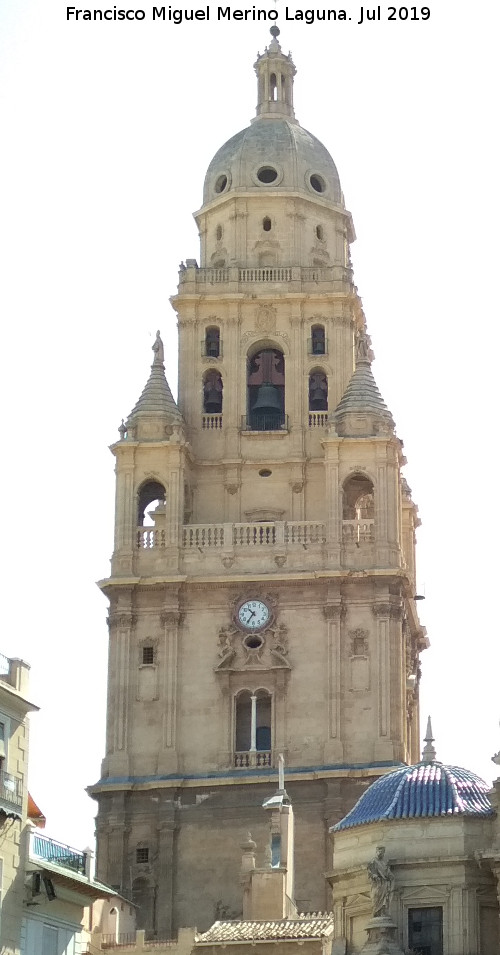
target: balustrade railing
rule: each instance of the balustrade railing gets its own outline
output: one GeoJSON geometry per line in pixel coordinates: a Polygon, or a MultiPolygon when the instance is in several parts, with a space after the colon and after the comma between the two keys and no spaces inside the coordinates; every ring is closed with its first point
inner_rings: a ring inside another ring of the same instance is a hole
{"type": "Polygon", "coordinates": [[[11,806],[21,810],[23,795],[23,785],[21,779],[4,771],[0,771],[0,803],[7,803],[11,806]]]}
{"type": "Polygon", "coordinates": [[[137,529],[136,542],[137,549],[149,549],[165,547],[166,541],[166,533],[164,529],[158,529],[154,527],[144,527],[142,526],[137,529]]]}
{"type": "Polygon", "coordinates": [[[235,768],[256,768],[272,765],[272,751],[240,751],[233,754],[233,764],[235,768]]]}
{"type": "Polygon", "coordinates": [[[199,268],[191,266],[180,273],[180,284],[193,283],[198,284],[224,284],[229,282],[239,284],[292,283],[307,284],[325,282],[334,283],[334,290],[347,291],[352,287],[352,271],[342,266],[315,266],[311,267],[293,266],[245,267],[234,266],[214,268],[199,268]]]}
{"type": "MultiPolygon", "coordinates": [[[[182,527],[182,546],[186,550],[196,549],[200,550],[227,547],[247,548],[278,545],[302,545],[324,543],[326,539],[325,526],[322,522],[300,521],[277,522],[271,521],[241,522],[225,524],[187,524],[182,527]]],[[[142,550],[151,550],[166,547],[165,530],[158,531],[153,527],[139,527],[137,531],[137,549],[142,550]]]]}
{"type": "Polygon", "coordinates": [[[185,525],[183,528],[183,547],[187,549],[193,548],[220,547],[224,544],[224,524],[203,524],[201,525],[185,525]]]}
{"type": "Polygon", "coordinates": [[[359,519],[355,520],[344,520],[342,523],[342,538],[344,543],[367,543],[374,541],[374,519],[359,519]]]}
{"type": "Polygon", "coordinates": [[[233,544],[237,546],[251,546],[272,545],[276,543],[276,526],[274,522],[261,522],[257,523],[237,523],[233,524],[233,544]]]}
{"type": "Polygon", "coordinates": [[[202,417],[202,430],[222,430],[222,414],[203,414],[202,417]]]}
{"type": "Polygon", "coordinates": [[[69,868],[85,875],[86,867],[87,854],[64,844],[58,842],[38,833],[32,833],[30,850],[33,855],[50,862],[65,868],[69,868]]]}
{"type": "Polygon", "coordinates": [[[318,427],[326,427],[328,423],[328,411],[321,411],[317,412],[309,412],[309,428],[318,427]]]}
{"type": "Polygon", "coordinates": [[[287,522],[285,525],[285,542],[288,544],[297,544],[322,543],[326,541],[325,526],[323,523],[315,522],[307,522],[287,522]]]}

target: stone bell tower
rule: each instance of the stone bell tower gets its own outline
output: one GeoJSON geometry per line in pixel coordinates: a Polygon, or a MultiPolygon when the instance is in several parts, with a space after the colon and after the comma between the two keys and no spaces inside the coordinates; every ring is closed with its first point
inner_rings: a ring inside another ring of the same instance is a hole
{"type": "Polygon", "coordinates": [[[427,641],[416,614],[414,549],[417,512],[401,470],[405,462],[392,418],[373,379],[371,345],[350,265],[349,245],[356,237],[333,160],[323,145],[297,122],[293,108],[294,63],[282,51],[273,26],[271,43],[255,64],[258,81],[257,114],[251,125],[226,142],[208,165],[201,208],[195,215],[201,238],[201,262],[189,259],[180,268],[178,292],[171,301],[179,324],[179,399],[175,404],[164,374],[162,339],[158,333],[150,378],[113,447],[117,477],[115,546],[109,578],[99,583],[110,603],[110,655],[107,742],[101,780],[89,789],[98,802],[98,875],[140,905],[139,925],[152,935],[168,938],[180,924],[206,928],[219,912],[240,914],[239,861],[233,849],[250,828],[261,852],[268,838],[260,809],[281,753],[287,762],[286,786],[295,810],[295,898],[299,909],[323,910],[327,903],[323,874],[328,862],[328,829],[350,809],[369,782],[390,767],[418,759],[418,658],[427,641]]]}

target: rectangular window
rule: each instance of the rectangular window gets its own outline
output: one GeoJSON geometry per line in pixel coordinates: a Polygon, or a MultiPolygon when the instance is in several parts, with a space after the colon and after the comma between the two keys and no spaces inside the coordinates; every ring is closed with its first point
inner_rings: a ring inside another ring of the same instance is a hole
{"type": "Polygon", "coordinates": [[[144,646],[142,649],[142,664],[154,664],[154,646],[144,646]]]}
{"type": "Polygon", "coordinates": [[[443,955],[443,907],[427,907],[429,908],[408,909],[408,947],[421,955],[443,955]]]}
{"type": "Polygon", "coordinates": [[[149,859],[149,847],[140,847],[136,849],[136,863],[147,863],[149,859]]]}

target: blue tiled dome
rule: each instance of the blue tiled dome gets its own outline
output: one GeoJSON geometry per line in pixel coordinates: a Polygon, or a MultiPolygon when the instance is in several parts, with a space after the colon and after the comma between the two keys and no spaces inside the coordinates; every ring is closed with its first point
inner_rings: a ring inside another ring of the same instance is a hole
{"type": "Polygon", "coordinates": [[[386,819],[399,819],[452,816],[460,814],[468,816],[489,816],[494,813],[486,792],[491,788],[485,781],[466,769],[446,765],[435,761],[420,763],[410,767],[402,767],[382,777],[370,786],[347,815],[332,828],[333,832],[386,819]]]}

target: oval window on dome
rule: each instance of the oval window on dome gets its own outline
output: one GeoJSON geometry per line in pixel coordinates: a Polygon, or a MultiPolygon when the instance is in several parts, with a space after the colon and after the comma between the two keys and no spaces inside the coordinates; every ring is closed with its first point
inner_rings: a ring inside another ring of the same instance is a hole
{"type": "Polygon", "coordinates": [[[270,184],[275,182],[278,178],[278,171],[274,167],[270,166],[263,166],[258,169],[257,174],[257,178],[261,183],[266,184],[270,184]]]}
{"type": "Polygon", "coordinates": [[[316,192],[321,193],[325,192],[326,188],[326,184],[324,179],[319,175],[314,173],[310,175],[309,180],[310,185],[316,192]]]}
{"type": "Polygon", "coordinates": [[[217,177],[215,184],[215,192],[219,194],[223,192],[227,189],[228,185],[228,177],[226,174],[222,174],[217,177]]]}

